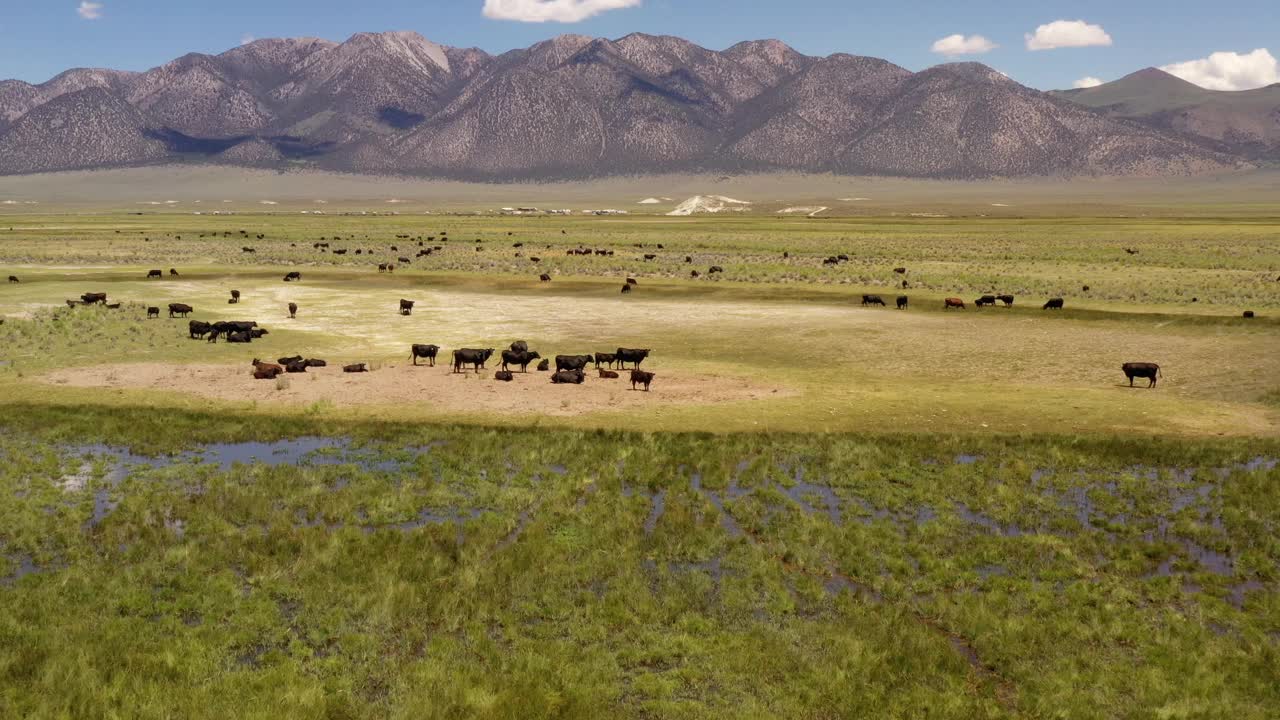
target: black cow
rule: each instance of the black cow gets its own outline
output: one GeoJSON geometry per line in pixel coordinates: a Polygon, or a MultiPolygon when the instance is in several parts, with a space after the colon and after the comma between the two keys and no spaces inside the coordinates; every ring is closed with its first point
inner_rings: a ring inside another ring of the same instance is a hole
{"type": "Polygon", "coordinates": [[[724,271],[722,267],[713,265],[708,270],[708,274],[723,273],[724,271]]]}
{"type": "Polygon", "coordinates": [[[651,372],[645,372],[638,370],[632,370],[630,378],[633,390],[636,389],[637,384],[643,384],[646,392],[650,390],[650,385],[656,375],[651,372]]]}
{"type": "Polygon", "coordinates": [[[300,271],[291,271],[284,276],[284,281],[287,282],[296,281],[300,281],[302,277],[300,271]]]}
{"type": "Polygon", "coordinates": [[[545,372],[550,370],[550,360],[544,359],[537,365],[537,370],[541,372],[545,372]]]}
{"type": "Polygon", "coordinates": [[[11,283],[19,283],[19,280],[17,276],[11,275],[9,276],[8,277],[8,282],[11,283]]]}
{"type": "Polygon", "coordinates": [[[178,303],[171,303],[168,307],[169,315],[170,319],[176,316],[186,317],[189,313],[193,312],[193,308],[189,305],[178,303]]]}
{"type": "Polygon", "coordinates": [[[229,304],[238,304],[241,298],[241,292],[238,290],[231,290],[230,293],[231,298],[230,299],[229,304]]]}
{"type": "Polygon", "coordinates": [[[1138,362],[1136,363],[1126,363],[1122,365],[1122,370],[1130,381],[1130,387],[1133,387],[1135,378],[1145,378],[1149,379],[1149,388],[1155,388],[1158,378],[1163,376],[1159,365],[1155,363],[1138,362]]]}
{"type": "Polygon", "coordinates": [[[599,369],[602,364],[612,368],[614,363],[617,359],[616,353],[596,353],[594,356],[594,361],[596,369],[599,369]]]}
{"type": "Polygon", "coordinates": [[[619,369],[626,369],[627,363],[634,363],[635,368],[638,369],[640,364],[650,355],[651,349],[636,349],[618,348],[616,351],[616,359],[619,369]]]}
{"type": "Polygon", "coordinates": [[[303,362],[294,362],[286,365],[286,372],[294,374],[299,373],[306,373],[308,366],[303,362]]]}
{"type": "Polygon", "coordinates": [[[160,313],[159,307],[152,306],[147,308],[147,318],[149,319],[158,318],[160,313]]]}
{"type": "Polygon", "coordinates": [[[900,310],[904,309],[908,309],[909,301],[909,297],[904,295],[905,296],[898,296],[896,300],[896,307],[900,310]]]}
{"type": "Polygon", "coordinates": [[[996,297],[993,295],[984,295],[974,301],[975,306],[979,308],[986,306],[995,306],[996,302],[996,297]]]}
{"type": "Polygon", "coordinates": [[[626,280],[626,284],[631,285],[638,285],[638,281],[634,278],[627,278],[626,280]]]}
{"type": "Polygon", "coordinates": [[[898,274],[906,274],[907,272],[907,268],[903,267],[896,267],[898,268],[894,268],[894,272],[898,274]]]}
{"type": "Polygon", "coordinates": [[[886,306],[886,304],[879,295],[870,295],[864,294],[862,297],[862,306],[873,305],[886,306]]]}
{"type": "Polygon", "coordinates": [[[428,360],[433,368],[440,348],[436,345],[424,344],[413,344],[411,350],[411,358],[415,367],[419,358],[428,360]]]}
{"type": "Polygon", "coordinates": [[[594,356],[590,355],[557,355],[555,358],[556,371],[569,370],[582,370],[589,364],[594,363],[594,356]]]}
{"type": "Polygon", "coordinates": [[[327,362],[321,359],[308,359],[303,362],[309,367],[327,367],[327,362]]]}
{"type": "Polygon", "coordinates": [[[619,379],[619,374],[613,371],[602,369],[598,369],[599,376],[603,379],[619,379]]]}
{"type": "Polygon", "coordinates": [[[178,277],[179,275],[178,271],[174,268],[170,268],[169,271],[169,275],[173,277],[178,277]]]}
{"type": "Polygon", "coordinates": [[[514,380],[514,376],[511,372],[503,370],[495,373],[495,379],[499,381],[510,382],[514,380]]]}
{"type": "Polygon", "coordinates": [[[227,333],[226,339],[228,343],[250,343],[252,340],[252,336],[250,332],[233,332],[235,331],[227,333]]]}
{"type": "Polygon", "coordinates": [[[1011,307],[1014,305],[1015,297],[1012,295],[1007,294],[1004,294],[997,296],[997,299],[1002,302],[1005,307],[1011,307]]]}
{"type": "Polygon", "coordinates": [[[278,359],[278,363],[282,366],[287,366],[291,364],[303,362],[303,356],[299,355],[288,357],[283,357],[278,359]]]}
{"type": "Polygon", "coordinates": [[[551,380],[552,384],[582,384],[585,379],[585,373],[580,369],[575,370],[560,370],[552,375],[551,380]]]}
{"type": "Polygon", "coordinates": [[[1063,309],[1064,305],[1064,300],[1061,298],[1052,298],[1045,303],[1043,307],[1044,310],[1055,309],[1063,309]]]}
{"type": "Polygon", "coordinates": [[[520,340],[512,343],[509,347],[510,350],[514,352],[528,352],[528,345],[526,341],[520,340]]]}
{"type": "Polygon", "coordinates": [[[549,274],[540,274],[539,278],[541,282],[550,282],[553,280],[549,274]]]}
{"type": "Polygon", "coordinates": [[[621,289],[621,294],[628,294],[632,292],[632,284],[624,284],[621,289]]]}
{"type": "Polygon", "coordinates": [[[416,301],[401,299],[399,302],[399,311],[402,316],[407,316],[411,315],[416,301]]]}
{"type": "Polygon", "coordinates": [[[700,272],[696,270],[692,270],[694,271],[691,271],[690,277],[695,279],[700,277],[700,272]]]}
{"type": "Polygon", "coordinates": [[[151,269],[147,275],[147,279],[158,278],[162,278],[163,274],[162,270],[158,269],[151,269]]]}
{"type": "Polygon", "coordinates": [[[366,363],[359,363],[357,364],[347,365],[343,367],[344,373],[362,373],[369,372],[366,363]]]}
{"type": "Polygon", "coordinates": [[[106,305],[107,300],[107,293],[86,293],[81,296],[81,299],[85,305],[100,304],[106,305]]]}
{"type": "Polygon", "coordinates": [[[269,334],[268,330],[264,328],[254,328],[249,331],[252,339],[259,339],[269,334]]]}
{"type": "Polygon", "coordinates": [[[509,369],[509,365],[519,365],[522,373],[527,372],[527,366],[533,361],[541,358],[540,354],[535,351],[530,351],[506,350],[501,353],[502,361],[502,368],[504,371],[509,369]]]}
{"type": "Polygon", "coordinates": [[[475,349],[466,348],[453,351],[453,369],[454,373],[463,372],[466,366],[472,365],[477,373],[484,368],[486,363],[492,356],[495,351],[491,348],[487,349],[475,349]]]}
{"type": "Polygon", "coordinates": [[[1255,312],[1250,310],[1243,311],[1243,318],[1250,319],[1255,318],[1255,312]]]}
{"type": "Polygon", "coordinates": [[[202,338],[207,334],[212,331],[212,327],[209,323],[195,320],[191,320],[189,323],[189,331],[191,339],[198,339],[202,338]]]}
{"type": "Polygon", "coordinates": [[[656,259],[658,255],[654,254],[645,254],[643,258],[647,261],[652,261],[656,259]]]}

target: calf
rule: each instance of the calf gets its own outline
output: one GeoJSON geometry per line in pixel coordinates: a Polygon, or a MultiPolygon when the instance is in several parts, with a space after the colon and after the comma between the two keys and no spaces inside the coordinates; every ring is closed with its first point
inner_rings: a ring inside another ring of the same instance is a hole
{"type": "Polygon", "coordinates": [[[434,367],[437,355],[440,348],[436,345],[424,344],[413,344],[411,350],[411,359],[416,367],[418,364],[418,358],[429,360],[430,366],[434,367]]]}
{"type": "Polygon", "coordinates": [[[898,274],[906,274],[907,272],[907,268],[903,267],[896,267],[898,268],[894,268],[894,272],[898,274]]]}
{"type": "Polygon", "coordinates": [[[647,393],[656,374],[642,371],[638,370],[632,370],[630,380],[634,391],[638,384],[643,384],[645,390],[647,393]]]}
{"type": "Polygon", "coordinates": [[[412,314],[413,308],[416,302],[411,300],[401,299],[399,302],[399,311],[402,316],[408,316],[412,314]]]}
{"type": "Polygon", "coordinates": [[[961,299],[952,297],[944,299],[944,309],[953,309],[951,308],[965,309],[965,303],[961,299]]]}
{"type": "Polygon", "coordinates": [[[147,308],[147,319],[155,319],[159,317],[160,311],[159,307],[152,306],[147,308]]]}
{"type": "Polygon", "coordinates": [[[1154,388],[1157,383],[1157,379],[1162,376],[1160,366],[1155,363],[1138,362],[1134,363],[1126,363],[1122,365],[1122,370],[1130,381],[1130,387],[1133,387],[1135,378],[1144,378],[1149,379],[1149,388],[1154,388]]]}
{"type": "Polygon", "coordinates": [[[621,294],[628,294],[632,292],[632,284],[624,284],[621,289],[621,294]]]}
{"type": "Polygon", "coordinates": [[[287,305],[290,319],[296,319],[296,314],[298,307],[296,303],[291,302],[287,305]]]}
{"type": "Polygon", "coordinates": [[[514,375],[508,371],[503,370],[495,373],[495,379],[499,381],[510,382],[514,380],[514,375]]]}
{"type": "Polygon", "coordinates": [[[259,339],[269,334],[268,330],[264,328],[254,328],[249,330],[250,336],[253,339],[259,339]]]}
{"type": "Polygon", "coordinates": [[[904,309],[908,309],[909,301],[909,297],[904,295],[902,296],[898,296],[896,300],[896,308],[900,310],[904,309]]]}
{"type": "Polygon", "coordinates": [[[178,277],[179,275],[178,271],[174,268],[170,268],[169,271],[169,275],[172,277],[178,277]]]}
{"type": "Polygon", "coordinates": [[[886,305],[882,298],[878,295],[870,295],[864,294],[862,297],[862,306],[877,305],[884,307],[886,305]]]}
{"type": "Polygon", "coordinates": [[[178,303],[172,303],[168,305],[169,317],[172,318],[176,316],[187,317],[194,309],[189,305],[178,303]]]}
{"type": "Polygon", "coordinates": [[[613,371],[601,369],[598,369],[598,373],[600,378],[605,379],[619,379],[619,374],[613,371]]]}
{"type": "Polygon", "coordinates": [[[612,368],[617,358],[616,353],[596,353],[594,356],[595,369],[599,369],[602,364],[612,368]]]}
{"type": "Polygon", "coordinates": [[[580,370],[560,370],[552,375],[551,380],[552,384],[582,384],[585,379],[585,373],[580,370]]]}
{"type": "Polygon", "coordinates": [[[343,368],[344,373],[363,373],[368,372],[367,364],[363,363],[345,365],[343,368]]]}
{"type": "Polygon", "coordinates": [[[241,298],[241,292],[238,290],[231,290],[229,304],[238,304],[241,298]]]}
{"type": "Polygon", "coordinates": [[[550,370],[550,360],[544,359],[537,365],[537,370],[541,372],[546,372],[550,370]]]}
{"type": "Polygon", "coordinates": [[[1057,309],[1063,309],[1064,305],[1064,300],[1061,298],[1052,298],[1045,303],[1043,307],[1044,310],[1057,309]]]}

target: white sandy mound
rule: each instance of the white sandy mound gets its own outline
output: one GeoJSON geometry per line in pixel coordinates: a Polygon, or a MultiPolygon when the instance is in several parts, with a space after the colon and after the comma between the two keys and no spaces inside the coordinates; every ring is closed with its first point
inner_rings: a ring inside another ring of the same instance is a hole
{"type": "Polygon", "coordinates": [[[727,211],[744,211],[750,202],[735,199],[719,195],[696,195],[681,203],[671,212],[667,213],[668,216],[688,216],[697,213],[717,213],[727,211]]]}
{"type": "Polygon", "coordinates": [[[662,201],[657,198],[650,197],[637,202],[637,204],[645,205],[658,204],[662,201]]]}
{"type": "Polygon", "coordinates": [[[777,211],[780,214],[805,214],[812,217],[828,209],[826,206],[796,206],[787,208],[777,211]]]}

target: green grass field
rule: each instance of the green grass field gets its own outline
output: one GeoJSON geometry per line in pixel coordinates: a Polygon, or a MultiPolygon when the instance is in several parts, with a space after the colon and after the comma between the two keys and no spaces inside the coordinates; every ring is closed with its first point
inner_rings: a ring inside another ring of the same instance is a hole
{"type": "Polygon", "coordinates": [[[514,218],[455,216],[23,214],[0,218],[0,271],[20,277],[0,292],[0,717],[579,718],[611,717],[1270,718],[1280,701],[1280,437],[1280,219],[1266,217],[846,218],[514,218]],[[649,346],[652,393],[600,378],[562,388],[535,371],[509,384],[408,363],[410,343],[502,348],[521,338],[546,356],[649,346]],[[185,319],[146,319],[146,306],[191,303],[195,320],[256,319],[271,334],[247,346],[189,340],[185,319]],[[275,382],[248,379],[249,360],[296,354],[327,359],[331,367],[275,382]],[[1130,360],[1162,364],[1159,387],[1130,389],[1118,366],[1130,360]],[[106,292],[121,309],[65,306],[84,292],[106,292]],[[1016,294],[1014,308],[972,308],[984,292],[1016,294]],[[348,378],[334,365],[367,362],[374,372],[348,378]],[[566,256],[577,246],[614,250],[614,256],[566,256]],[[891,307],[861,307],[863,293],[881,294],[891,307]],[[949,295],[970,303],[964,312],[941,308],[949,295]],[[397,314],[399,298],[417,301],[412,317],[397,314]],[[1046,298],[1064,297],[1066,310],[1041,310],[1046,298]],[[343,257],[313,249],[323,236],[343,257]],[[181,274],[147,281],[152,267],[181,274]]]}

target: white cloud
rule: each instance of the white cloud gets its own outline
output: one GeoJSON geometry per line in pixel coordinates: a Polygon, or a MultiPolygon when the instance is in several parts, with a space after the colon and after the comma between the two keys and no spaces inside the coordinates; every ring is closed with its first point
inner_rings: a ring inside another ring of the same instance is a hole
{"type": "Polygon", "coordinates": [[[1205,88],[1230,91],[1252,89],[1280,82],[1280,65],[1267,49],[1259,48],[1247,54],[1232,52],[1215,52],[1206,58],[1167,65],[1159,69],[1205,88]]]}
{"type": "Polygon", "coordinates": [[[92,2],[88,0],[83,0],[77,8],[77,12],[81,18],[89,20],[95,20],[101,18],[104,5],[98,2],[92,2]]]}
{"type": "Polygon", "coordinates": [[[1097,46],[1111,46],[1113,42],[1111,36],[1099,25],[1086,23],[1082,20],[1057,20],[1038,27],[1034,33],[1025,34],[1026,46],[1028,50],[1046,50],[1050,49],[1097,46]]]}
{"type": "Polygon", "coordinates": [[[961,34],[953,34],[935,41],[931,47],[932,52],[949,56],[973,54],[984,54],[998,47],[998,45],[981,35],[975,35],[965,36],[961,34]]]}
{"type": "Polygon", "coordinates": [[[253,42],[257,39],[253,34],[245,33],[247,34],[242,35],[240,42],[241,45],[247,45],[253,42]]]}
{"type": "Polygon", "coordinates": [[[1096,87],[1105,83],[1101,79],[1091,76],[1087,76],[1073,82],[1073,88],[1080,89],[1096,87]]]}
{"type": "Polygon", "coordinates": [[[484,0],[483,15],[491,19],[527,22],[550,22],[573,23],[581,21],[610,10],[641,6],[642,0],[484,0]]]}

